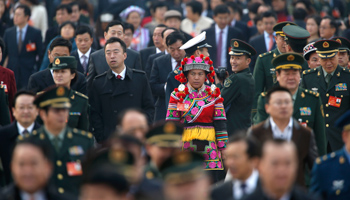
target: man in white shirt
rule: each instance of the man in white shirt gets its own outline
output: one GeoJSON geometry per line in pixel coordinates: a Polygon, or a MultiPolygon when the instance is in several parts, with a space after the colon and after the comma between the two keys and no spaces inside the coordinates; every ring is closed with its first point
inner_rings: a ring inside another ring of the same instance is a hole
{"type": "Polygon", "coordinates": [[[14,98],[14,102],[12,110],[14,116],[16,120],[10,124],[6,126],[0,128],[0,158],[2,163],[5,176],[5,183],[7,184],[11,182],[10,167],[9,169],[12,152],[14,145],[15,147],[16,140],[19,135],[21,135],[24,137],[28,136],[36,129],[41,126],[37,123],[35,121],[37,117],[38,113],[37,107],[33,103],[35,98],[35,94],[31,92],[27,91],[19,91],[14,98]]]}
{"type": "Polygon", "coordinates": [[[227,182],[219,184],[219,185],[213,188],[212,195],[212,200],[229,199],[243,199],[247,195],[252,193],[255,189],[259,183],[259,174],[256,168],[258,164],[260,156],[259,142],[255,139],[246,137],[243,133],[241,134],[236,134],[229,138],[229,143],[226,149],[223,153],[225,159],[224,163],[226,168],[229,169],[228,172],[233,178],[233,180],[228,180],[227,182]]]}

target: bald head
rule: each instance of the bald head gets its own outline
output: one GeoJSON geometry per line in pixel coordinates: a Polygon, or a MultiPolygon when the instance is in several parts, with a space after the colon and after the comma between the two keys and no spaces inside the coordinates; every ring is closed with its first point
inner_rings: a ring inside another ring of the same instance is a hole
{"type": "Polygon", "coordinates": [[[129,110],[124,113],[120,122],[119,127],[121,129],[121,133],[126,134],[132,135],[138,139],[143,142],[145,142],[145,135],[148,130],[148,125],[146,115],[136,110],[129,110]]]}

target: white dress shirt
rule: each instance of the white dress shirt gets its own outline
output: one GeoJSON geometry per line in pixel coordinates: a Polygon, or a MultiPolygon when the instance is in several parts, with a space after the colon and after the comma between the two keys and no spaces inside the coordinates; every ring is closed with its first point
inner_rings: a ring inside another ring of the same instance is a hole
{"type": "MultiPolygon", "coordinates": [[[[268,33],[265,31],[264,30],[264,34],[265,42],[266,50],[269,51],[270,38],[268,33]]],[[[275,32],[274,31],[273,35],[274,37],[275,36],[275,32]]],[[[275,43],[275,40],[273,36],[273,40],[275,43]]]]}
{"type": "Polygon", "coordinates": [[[18,122],[16,122],[19,134],[20,135],[24,136],[23,135],[23,131],[26,129],[28,129],[26,130],[30,133],[32,133],[34,126],[34,122],[27,128],[25,128],[18,122]]]}
{"type": "MultiPolygon", "coordinates": [[[[252,174],[250,176],[245,182],[246,186],[245,191],[246,194],[251,194],[255,189],[257,185],[258,177],[259,179],[259,174],[257,170],[253,170],[252,174]]],[[[234,199],[240,199],[243,197],[243,193],[241,187],[242,181],[238,180],[233,180],[233,195],[234,199]]]]}
{"type": "Polygon", "coordinates": [[[124,65],[124,68],[122,72],[120,74],[117,73],[112,70],[112,72],[115,76],[116,77],[119,75],[121,76],[121,80],[124,80],[125,78],[126,72],[126,68],[124,65]]]}
{"type": "MultiPolygon", "coordinates": [[[[226,67],[227,53],[228,55],[227,50],[228,50],[226,45],[227,43],[228,28],[230,27],[226,26],[223,30],[222,39],[221,57],[221,66],[226,67]]],[[[221,29],[219,28],[217,24],[215,26],[216,39],[216,43],[218,47],[219,38],[221,29]]],[[[219,67],[218,65],[215,67],[219,67]]],[[[217,51],[219,50],[218,48],[217,51]]],[[[217,55],[212,55],[215,56],[217,55]]],[[[214,64],[216,64],[215,62],[214,64]]]]}
{"type": "MultiPolygon", "coordinates": [[[[22,38],[21,36],[22,40],[22,45],[24,42],[25,36],[28,28],[28,24],[26,24],[22,29],[22,38]]],[[[19,37],[19,32],[20,28],[17,26],[16,25],[16,30],[17,34],[16,39],[17,37],[17,43],[18,45],[19,37]]]]}
{"type": "MultiPolygon", "coordinates": [[[[91,50],[91,46],[90,48],[84,55],[78,48],[77,51],[79,56],[80,62],[82,65],[84,61],[84,60],[82,56],[85,55],[87,60],[86,59],[86,64],[88,64],[90,54],[91,50]]],[[[87,68],[86,70],[88,70],[87,68]]]]}
{"type": "Polygon", "coordinates": [[[47,200],[43,191],[39,191],[31,195],[30,194],[23,191],[20,191],[20,195],[22,200],[29,200],[33,199],[38,200],[47,200]]]}
{"type": "Polygon", "coordinates": [[[173,58],[171,56],[172,70],[173,71],[174,71],[177,65],[177,61],[173,58]]]}
{"type": "Polygon", "coordinates": [[[273,120],[271,116],[270,118],[270,122],[273,134],[273,138],[276,139],[283,139],[289,141],[290,141],[292,136],[293,122],[293,118],[291,117],[289,122],[286,128],[282,131],[281,131],[273,120]]]}
{"type": "Polygon", "coordinates": [[[163,52],[158,48],[156,48],[156,54],[159,53],[163,52]]]}

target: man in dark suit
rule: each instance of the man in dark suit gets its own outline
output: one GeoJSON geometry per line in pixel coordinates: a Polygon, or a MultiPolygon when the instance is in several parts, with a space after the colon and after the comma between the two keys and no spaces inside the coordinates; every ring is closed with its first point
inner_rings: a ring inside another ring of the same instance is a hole
{"type": "Polygon", "coordinates": [[[48,29],[46,32],[45,36],[44,40],[45,39],[43,46],[43,51],[45,51],[47,47],[51,40],[55,38],[59,33],[59,26],[63,23],[67,21],[70,21],[72,12],[70,5],[66,4],[62,4],[58,6],[57,7],[55,13],[56,24],[48,29]]]}
{"type": "Polygon", "coordinates": [[[152,55],[163,52],[166,50],[166,46],[163,42],[162,32],[168,27],[164,26],[166,25],[160,24],[155,27],[152,38],[154,45],[155,46],[148,47],[144,49],[140,50],[140,54],[141,60],[142,70],[146,71],[144,70],[147,68],[145,68],[149,57],[152,55]]]}
{"type": "Polygon", "coordinates": [[[56,187],[49,183],[50,177],[53,171],[53,165],[57,165],[50,161],[52,154],[49,144],[42,141],[38,141],[33,138],[26,138],[25,140],[19,141],[14,149],[11,166],[12,174],[15,182],[0,192],[0,199],[3,200],[27,199],[25,200],[38,199],[63,200],[70,200],[75,198],[67,194],[63,194],[58,192],[56,187]],[[29,178],[23,178],[25,177],[31,177],[29,178]]]}
{"type": "MultiPolygon", "coordinates": [[[[93,81],[96,76],[101,74],[110,69],[106,61],[105,53],[104,49],[101,49],[91,54],[90,58],[87,79],[87,88],[89,93],[93,81]]],[[[113,21],[108,24],[104,33],[104,36],[106,40],[110,39],[112,37],[116,37],[121,39],[122,41],[124,38],[124,29],[123,24],[119,21],[113,21]]],[[[125,59],[125,63],[129,68],[133,69],[137,69],[141,70],[142,68],[139,53],[133,50],[129,49],[126,50],[127,58],[125,59]]]]}
{"type": "Polygon", "coordinates": [[[41,126],[35,121],[38,114],[36,106],[34,105],[35,93],[27,91],[20,91],[15,94],[14,100],[14,104],[12,110],[16,120],[10,124],[6,126],[0,127],[0,157],[2,164],[5,176],[5,183],[8,184],[11,182],[11,175],[10,166],[12,154],[12,151],[16,143],[16,140],[19,135],[25,136],[30,134],[41,126]]]}
{"type": "Polygon", "coordinates": [[[258,164],[261,155],[259,142],[251,137],[247,137],[243,134],[236,134],[229,138],[229,142],[224,153],[225,160],[224,161],[225,167],[230,170],[227,172],[232,176],[233,180],[230,180],[223,183],[220,183],[214,187],[212,191],[211,196],[213,200],[218,200],[241,199],[247,195],[252,193],[259,184],[259,174],[256,168],[258,164]]]}
{"type": "Polygon", "coordinates": [[[245,23],[241,21],[236,19],[236,16],[239,16],[242,11],[242,9],[237,3],[229,1],[230,2],[226,2],[226,4],[228,7],[230,11],[230,21],[229,26],[234,27],[240,30],[241,30],[242,33],[244,33],[244,41],[248,42],[251,35],[250,30],[246,24],[247,23],[245,23]]]}
{"type": "Polygon", "coordinates": [[[228,55],[230,48],[230,43],[231,39],[235,38],[237,39],[244,40],[243,33],[239,29],[232,27],[228,27],[229,21],[229,16],[230,12],[226,5],[218,5],[214,10],[214,16],[215,26],[205,30],[206,32],[206,39],[208,43],[213,47],[207,50],[209,50],[210,57],[213,62],[215,67],[220,67],[218,66],[226,67],[230,75],[232,71],[230,65],[230,58],[228,55]]]}
{"type": "Polygon", "coordinates": [[[97,142],[102,142],[109,138],[110,134],[115,130],[117,121],[118,114],[122,111],[128,108],[135,107],[142,109],[147,113],[148,121],[152,122],[154,114],[154,107],[152,99],[152,93],[146,76],[143,71],[130,68],[124,62],[127,56],[126,45],[120,38],[111,37],[113,38],[108,39],[104,48],[107,62],[109,67],[109,70],[96,77],[91,85],[91,89],[89,92],[89,100],[91,107],[91,113],[90,117],[93,130],[97,142]]]}
{"type": "MultiPolygon", "coordinates": [[[[55,57],[60,56],[69,56],[72,46],[71,42],[62,38],[56,38],[51,44],[49,48],[48,55],[50,62],[50,63],[49,67],[42,71],[37,72],[30,76],[28,85],[27,89],[32,91],[35,92],[39,92],[50,86],[55,85],[53,78],[53,73],[51,69],[50,69],[55,57]]],[[[84,94],[87,94],[86,85],[86,81],[85,76],[81,72],[77,72],[77,80],[71,87],[72,89],[84,94]]]]}
{"type": "Polygon", "coordinates": [[[87,26],[81,25],[83,26],[79,26],[76,30],[75,37],[75,41],[77,46],[77,50],[71,52],[71,56],[75,57],[77,61],[77,71],[81,72],[82,73],[86,76],[88,71],[89,61],[90,54],[96,51],[91,47],[91,46],[93,42],[93,37],[91,29],[87,26]]]}
{"type": "Polygon", "coordinates": [[[40,58],[42,51],[42,39],[40,30],[34,28],[28,25],[29,17],[30,19],[31,12],[29,7],[25,5],[21,5],[16,8],[14,16],[14,22],[15,26],[5,31],[4,38],[5,46],[9,47],[11,48],[6,48],[3,54],[3,58],[8,58],[8,63],[7,68],[11,69],[14,72],[16,80],[16,85],[19,90],[27,86],[30,75],[34,73],[37,69],[39,62],[38,57],[40,58]]]}
{"type": "Polygon", "coordinates": [[[279,199],[307,200],[315,200],[320,199],[312,195],[306,193],[305,190],[295,185],[295,178],[297,177],[298,163],[298,153],[297,146],[291,142],[279,139],[271,139],[266,141],[263,145],[262,150],[262,156],[258,166],[261,184],[256,189],[253,193],[247,196],[244,200],[256,200],[279,199]]]}
{"type": "Polygon", "coordinates": [[[270,116],[268,119],[251,128],[248,132],[248,135],[252,135],[256,137],[260,142],[264,143],[266,140],[279,138],[285,140],[294,142],[298,150],[298,170],[296,182],[300,185],[305,186],[305,167],[307,166],[311,170],[315,160],[318,155],[314,135],[311,129],[306,128],[299,124],[296,120],[292,118],[293,110],[293,103],[292,96],[289,90],[285,88],[279,87],[275,87],[268,92],[266,96],[265,110],[270,116]]]}
{"type": "MultiPolygon", "coordinates": [[[[257,55],[253,57],[252,58],[252,62],[250,63],[250,67],[251,71],[254,71],[254,67],[256,62],[257,56],[263,53],[271,51],[276,48],[276,43],[275,38],[276,34],[275,34],[273,29],[275,25],[277,22],[277,18],[276,14],[270,11],[269,11],[262,13],[262,22],[264,25],[264,33],[255,37],[251,38],[249,42],[256,50],[257,51],[257,55]]],[[[280,49],[280,51],[284,52],[284,49],[280,49]]]]}
{"type": "Polygon", "coordinates": [[[176,31],[169,34],[166,39],[166,43],[169,54],[165,55],[159,57],[154,60],[150,78],[150,85],[152,90],[152,94],[156,97],[155,110],[155,121],[165,120],[166,115],[165,94],[165,90],[167,79],[167,75],[181,65],[181,61],[185,56],[185,51],[179,48],[184,44],[186,40],[184,36],[180,32],[176,31]]]}

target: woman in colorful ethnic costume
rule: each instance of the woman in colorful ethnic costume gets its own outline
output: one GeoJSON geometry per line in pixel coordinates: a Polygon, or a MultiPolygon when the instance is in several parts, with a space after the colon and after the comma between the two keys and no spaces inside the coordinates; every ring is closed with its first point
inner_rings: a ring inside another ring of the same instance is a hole
{"type": "Polygon", "coordinates": [[[200,55],[200,57],[192,57],[184,58],[179,69],[179,70],[183,72],[174,78],[182,83],[171,93],[166,119],[169,120],[179,121],[184,124],[185,128],[182,138],[183,144],[182,149],[185,151],[193,151],[201,154],[205,157],[204,169],[209,170],[223,170],[221,151],[226,148],[226,144],[228,139],[226,128],[226,116],[223,104],[223,98],[221,97],[219,88],[212,84],[211,87],[204,84],[208,79],[211,83],[215,82],[213,78],[215,74],[212,64],[212,61],[207,57],[200,55]]]}

